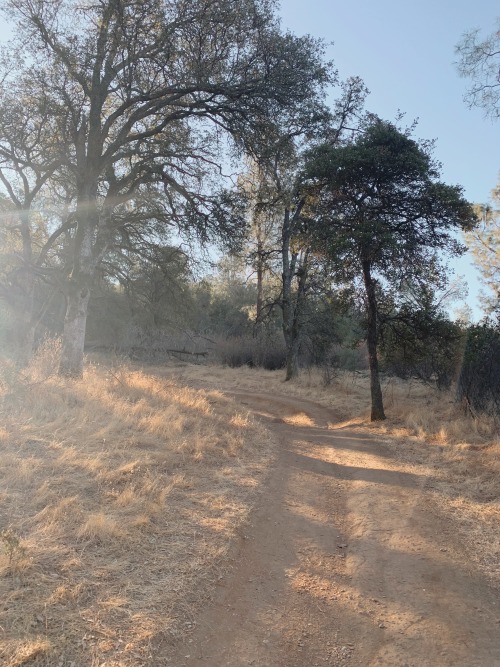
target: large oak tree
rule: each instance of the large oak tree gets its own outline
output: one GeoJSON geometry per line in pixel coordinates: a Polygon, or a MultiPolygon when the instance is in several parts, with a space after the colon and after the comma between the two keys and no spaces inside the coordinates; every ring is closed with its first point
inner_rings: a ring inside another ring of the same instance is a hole
{"type": "MultiPolygon", "coordinates": [[[[323,64],[321,44],[308,37],[299,38],[282,31],[274,12],[274,3],[267,0],[140,0],[13,0],[7,3],[9,18],[17,23],[18,37],[29,54],[25,64],[16,67],[10,77],[29,82],[31,94],[45,97],[59,141],[65,148],[59,164],[58,178],[64,178],[73,198],[71,245],[71,260],[65,286],[67,304],[60,371],[71,376],[81,374],[87,310],[95,273],[120,231],[125,212],[139,209],[150,196],[157,203],[159,191],[163,194],[161,210],[154,213],[154,219],[168,220],[187,230],[196,227],[205,237],[223,227],[231,234],[230,198],[216,196],[207,183],[221,165],[221,156],[228,137],[245,144],[267,119],[292,117],[300,105],[313,105],[330,77],[329,67],[323,64]]],[[[145,212],[144,225],[152,217],[145,212]]]]}

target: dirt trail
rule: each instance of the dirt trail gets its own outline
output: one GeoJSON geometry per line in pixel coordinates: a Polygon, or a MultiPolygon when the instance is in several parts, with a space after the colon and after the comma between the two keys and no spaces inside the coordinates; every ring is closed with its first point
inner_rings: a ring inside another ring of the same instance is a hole
{"type": "Polygon", "coordinates": [[[234,400],[259,416],[280,440],[279,454],[259,504],[235,552],[235,564],[227,580],[221,581],[214,599],[197,620],[196,628],[169,663],[178,667],[244,667],[310,667],[325,665],[348,665],[410,667],[500,667],[500,601],[481,574],[470,568],[449,522],[441,514],[426,492],[427,478],[391,458],[389,449],[375,438],[345,429],[327,428],[336,418],[320,405],[288,397],[239,391],[231,394],[234,400]]]}

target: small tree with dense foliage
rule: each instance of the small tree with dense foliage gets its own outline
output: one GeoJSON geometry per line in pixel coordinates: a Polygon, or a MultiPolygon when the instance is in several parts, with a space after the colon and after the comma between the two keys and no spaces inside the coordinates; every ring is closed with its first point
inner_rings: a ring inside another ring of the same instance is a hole
{"type": "Polygon", "coordinates": [[[439,171],[431,156],[431,144],[414,140],[391,123],[375,119],[351,143],[341,146],[324,143],[310,152],[305,175],[317,186],[318,210],[315,235],[317,249],[326,254],[335,264],[335,273],[344,280],[360,280],[364,288],[366,317],[366,331],[371,379],[371,420],[385,419],[379,373],[377,347],[379,340],[378,294],[386,284],[396,287],[415,279],[425,282],[440,274],[435,271],[437,251],[459,256],[465,249],[454,239],[453,231],[472,227],[475,221],[474,208],[463,198],[461,187],[445,185],[438,180],[439,171]],[[434,269],[426,273],[426,266],[434,269]]]}

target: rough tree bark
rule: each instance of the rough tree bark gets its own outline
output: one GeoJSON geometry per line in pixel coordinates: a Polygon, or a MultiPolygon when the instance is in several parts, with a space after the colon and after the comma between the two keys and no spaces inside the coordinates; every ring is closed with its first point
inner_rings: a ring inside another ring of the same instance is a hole
{"type": "Polygon", "coordinates": [[[301,262],[298,251],[291,251],[292,241],[295,229],[305,202],[301,200],[293,213],[287,208],[285,209],[282,230],[282,295],[281,304],[283,315],[283,331],[286,348],[286,382],[298,376],[298,356],[302,332],[303,310],[305,299],[305,292],[307,284],[307,262],[308,254],[307,249],[301,262]],[[295,292],[293,282],[297,277],[297,284],[295,292]]]}
{"type": "Polygon", "coordinates": [[[363,276],[367,299],[367,343],[370,373],[371,403],[371,421],[383,420],[386,418],[384,410],[382,392],[380,382],[377,349],[378,336],[377,317],[377,303],[375,289],[375,282],[371,275],[371,263],[369,259],[363,259],[362,264],[363,276]]]}
{"type": "Polygon", "coordinates": [[[63,343],[59,370],[60,374],[70,377],[78,377],[82,375],[83,369],[83,355],[88,305],[91,291],[88,287],[81,287],[76,285],[69,290],[67,297],[67,308],[64,323],[63,343]]]}
{"type": "Polygon", "coordinates": [[[256,257],[257,265],[256,271],[257,279],[256,312],[256,324],[258,327],[262,323],[263,315],[263,292],[264,270],[264,242],[262,236],[262,230],[257,227],[257,259],[256,257]]]}

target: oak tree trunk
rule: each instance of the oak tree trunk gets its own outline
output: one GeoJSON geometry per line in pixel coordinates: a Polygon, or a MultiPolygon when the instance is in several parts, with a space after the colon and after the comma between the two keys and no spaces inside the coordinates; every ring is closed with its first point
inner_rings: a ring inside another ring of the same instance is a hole
{"type": "Polygon", "coordinates": [[[19,209],[19,219],[22,244],[22,266],[18,276],[18,280],[20,291],[20,296],[16,309],[17,313],[16,332],[18,345],[17,358],[17,363],[22,367],[26,366],[31,360],[34,348],[35,334],[36,327],[34,313],[35,305],[34,301],[35,287],[35,277],[33,269],[33,255],[30,220],[30,211],[31,203],[30,199],[26,197],[26,207],[19,209]]]}
{"type": "Polygon", "coordinates": [[[59,368],[59,374],[70,377],[82,377],[83,371],[84,347],[88,307],[96,266],[100,258],[96,254],[93,240],[98,218],[95,205],[95,197],[87,196],[81,199],[80,210],[78,214],[78,225],[73,254],[73,269],[69,281],[66,294],[67,304],[63,330],[61,358],[59,368]]]}
{"type": "Polygon", "coordinates": [[[286,349],[286,375],[285,380],[288,381],[298,376],[298,354],[300,345],[300,341],[298,336],[294,337],[292,336],[287,344],[286,349]]]}
{"type": "Polygon", "coordinates": [[[88,306],[90,295],[90,290],[88,286],[71,288],[67,297],[67,308],[64,323],[62,349],[59,371],[60,374],[71,377],[80,377],[83,372],[83,366],[85,335],[88,306]]]}

